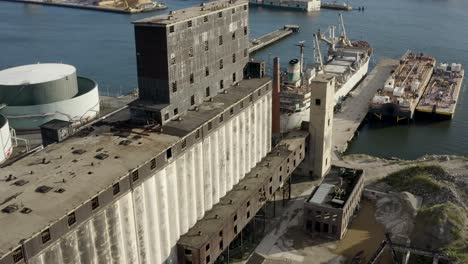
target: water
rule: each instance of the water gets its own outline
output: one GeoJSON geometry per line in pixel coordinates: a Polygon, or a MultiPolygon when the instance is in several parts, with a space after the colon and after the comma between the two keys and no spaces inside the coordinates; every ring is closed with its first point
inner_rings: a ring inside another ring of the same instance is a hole
{"type": "MultiPolygon", "coordinates": [[[[81,10],[0,2],[0,69],[25,64],[40,62],[59,62],[68,63],[76,66],[80,74],[90,77],[98,81],[102,94],[115,94],[129,91],[137,87],[133,27],[130,22],[143,17],[166,12],[160,11],[149,14],[127,15],[81,10]]],[[[356,6],[366,6],[366,12],[345,12],[344,17],[348,33],[353,38],[367,39],[374,47],[375,53],[373,65],[382,57],[399,57],[408,49],[415,49],[434,55],[439,61],[458,62],[468,66],[468,36],[464,33],[468,24],[468,2],[463,0],[395,0],[391,1],[351,0],[350,4],[356,6]]],[[[468,155],[468,142],[464,137],[468,132],[468,101],[465,83],[460,96],[455,119],[449,122],[428,123],[424,124],[420,122],[409,126],[385,127],[376,127],[364,126],[359,136],[351,146],[349,153],[366,153],[378,156],[395,156],[405,158],[415,158],[427,153],[468,155]]],[[[270,67],[272,58],[279,55],[284,65],[290,58],[298,56],[298,48],[293,45],[302,40],[306,40],[306,62],[312,62],[312,34],[320,27],[323,31],[331,23],[337,24],[339,12],[332,10],[323,10],[319,12],[309,13],[257,7],[251,7],[250,12],[251,38],[255,38],[281,27],[285,24],[297,24],[301,26],[300,32],[255,54],[255,58],[267,60],[270,67]]],[[[170,10],[198,4],[202,1],[166,0],[170,10]]]]}

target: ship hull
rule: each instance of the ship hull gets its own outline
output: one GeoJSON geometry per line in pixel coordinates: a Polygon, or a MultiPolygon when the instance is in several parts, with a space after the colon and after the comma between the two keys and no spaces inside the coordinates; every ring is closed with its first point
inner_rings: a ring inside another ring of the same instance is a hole
{"type": "MultiPolygon", "coordinates": [[[[281,133],[286,132],[291,130],[300,128],[303,121],[309,122],[310,118],[309,116],[310,108],[308,107],[302,111],[291,113],[284,113],[280,115],[281,133]]],[[[369,63],[369,58],[349,80],[335,93],[335,104],[342,100],[346,96],[347,96],[352,89],[356,87],[359,82],[365,77],[368,71],[369,63]]]]}

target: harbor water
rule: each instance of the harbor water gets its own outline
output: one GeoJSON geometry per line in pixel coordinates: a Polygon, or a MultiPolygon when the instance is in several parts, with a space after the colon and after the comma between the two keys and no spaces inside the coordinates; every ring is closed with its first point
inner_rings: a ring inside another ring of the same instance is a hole
{"type": "MultiPolygon", "coordinates": [[[[132,15],[116,14],[94,11],[0,2],[0,69],[38,62],[61,62],[75,65],[79,74],[93,78],[99,83],[101,94],[121,94],[135,89],[137,84],[136,73],[136,64],[132,21],[145,17],[201,3],[201,1],[166,0],[169,9],[150,13],[132,15]]],[[[399,58],[406,50],[411,49],[430,54],[436,57],[439,62],[456,62],[468,66],[468,35],[464,33],[468,24],[468,2],[463,0],[442,1],[402,0],[385,1],[351,0],[349,4],[356,7],[365,6],[365,12],[353,11],[343,13],[348,34],[351,38],[368,40],[374,48],[374,58],[371,62],[371,68],[380,59],[384,57],[399,58]]],[[[365,125],[349,149],[349,153],[363,153],[384,157],[416,158],[426,154],[454,154],[468,156],[468,94],[466,81],[462,88],[454,120],[441,122],[424,122],[420,120],[410,125],[391,126],[377,125],[365,125]]],[[[254,58],[268,61],[267,65],[271,68],[273,57],[279,56],[284,66],[289,59],[298,57],[299,49],[293,45],[304,39],[306,46],[305,55],[307,63],[312,63],[312,35],[318,29],[326,30],[328,24],[338,24],[338,11],[330,10],[309,13],[260,7],[250,7],[250,37],[255,38],[282,27],[286,24],[296,24],[301,26],[300,32],[254,54],[254,58]]]]}

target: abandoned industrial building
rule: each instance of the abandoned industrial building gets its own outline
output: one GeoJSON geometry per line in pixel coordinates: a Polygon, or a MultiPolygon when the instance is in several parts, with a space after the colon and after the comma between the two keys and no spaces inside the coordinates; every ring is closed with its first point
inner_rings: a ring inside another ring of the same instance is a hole
{"type": "Polygon", "coordinates": [[[321,185],[315,188],[308,199],[304,202],[304,220],[305,230],[312,234],[328,236],[338,239],[342,239],[346,233],[348,225],[360,202],[364,185],[364,171],[347,168],[337,168],[335,172],[331,172],[324,180],[321,185]]]}

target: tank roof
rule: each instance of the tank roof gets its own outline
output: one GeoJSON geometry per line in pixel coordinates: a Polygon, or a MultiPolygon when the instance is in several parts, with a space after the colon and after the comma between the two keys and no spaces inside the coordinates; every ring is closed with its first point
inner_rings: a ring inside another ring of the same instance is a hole
{"type": "Polygon", "coordinates": [[[33,64],[20,66],[7,69],[0,71],[0,85],[4,85],[7,86],[11,85],[34,84],[52,81],[59,79],[72,74],[76,72],[76,68],[70,65],[57,63],[45,63],[43,64],[33,64]]]}

